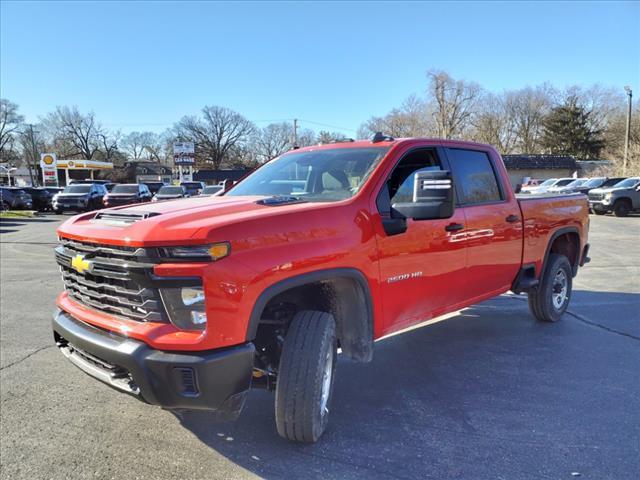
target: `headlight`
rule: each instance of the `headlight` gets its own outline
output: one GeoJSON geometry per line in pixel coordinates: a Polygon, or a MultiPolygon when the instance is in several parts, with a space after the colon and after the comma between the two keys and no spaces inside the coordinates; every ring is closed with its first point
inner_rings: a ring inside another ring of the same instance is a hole
{"type": "Polygon", "coordinates": [[[198,260],[211,260],[215,261],[223,258],[229,255],[231,248],[228,242],[215,243],[217,244],[176,247],[166,247],[162,249],[163,256],[171,258],[198,260]]]}
{"type": "Polygon", "coordinates": [[[604,199],[606,200],[610,200],[612,197],[612,193],[607,193],[606,195],[605,193],[604,199]]]}
{"type": "Polygon", "coordinates": [[[185,287],[183,288],[168,288],[160,289],[161,297],[170,320],[177,327],[184,330],[193,330],[200,331],[204,330],[206,324],[205,299],[203,287],[185,287]]]}

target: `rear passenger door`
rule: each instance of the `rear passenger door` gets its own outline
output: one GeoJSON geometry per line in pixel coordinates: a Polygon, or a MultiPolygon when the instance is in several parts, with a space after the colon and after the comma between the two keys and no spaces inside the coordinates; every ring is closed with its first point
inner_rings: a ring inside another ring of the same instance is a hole
{"type": "Polygon", "coordinates": [[[499,172],[499,160],[491,150],[455,148],[447,148],[446,153],[452,172],[456,189],[457,203],[456,209],[462,209],[465,218],[464,241],[467,253],[466,298],[471,303],[481,297],[487,297],[509,290],[514,279],[521,266],[522,244],[522,222],[520,208],[509,184],[504,183],[499,172]]]}

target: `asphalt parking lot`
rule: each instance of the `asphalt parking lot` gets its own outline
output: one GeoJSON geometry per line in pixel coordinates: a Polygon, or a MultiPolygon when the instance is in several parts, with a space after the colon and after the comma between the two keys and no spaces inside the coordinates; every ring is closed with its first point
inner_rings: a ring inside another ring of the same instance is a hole
{"type": "Polygon", "coordinates": [[[330,426],[318,445],[295,445],[276,436],[272,395],[263,391],[252,391],[241,419],[234,423],[217,423],[208,415],[177,415],[145,404],[102,385],[76,369],[54,348],[49,320],[61,285],[52,250],[60,217],[50,216],[34,220],[1,220],[0,225],[1,256],[0,463],[3,479],[77,478],[129,479],[296,478],[571,479],[640,479],[640,218],[591,217],[591,263],[576,277],[570,312],[557,324],[537,324],[528,313],[525,297],[504,296],[468,309],[452,319],[378,342],[373,363],[364,366],[340,360],[330,426]]]}

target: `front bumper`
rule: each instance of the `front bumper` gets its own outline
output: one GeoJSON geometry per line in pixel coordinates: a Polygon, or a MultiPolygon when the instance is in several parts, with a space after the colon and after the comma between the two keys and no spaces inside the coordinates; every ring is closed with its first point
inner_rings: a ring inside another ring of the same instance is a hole
{"type": "Polygon", "coordinates": [[[72,363],[91,376],[119,390],[135,396],[148,403],[170,409],[186,409],[213,410],[236,417],[241,411],[251,383],[255,348],[251,342],[230,348],[193,352],[171,352],[156,350],[137,340],[116,335],[89,325],[78,320],[61,310],[56,310],[53,319],[54,338],[59,349],[72,363]]]}
{"type": "Polygon", "coordinates": [[[592,210],[604,211],[608,211],[611,207],[611,203],[609,201],[605,200],[589,200],[589,208],[592,210]]]}

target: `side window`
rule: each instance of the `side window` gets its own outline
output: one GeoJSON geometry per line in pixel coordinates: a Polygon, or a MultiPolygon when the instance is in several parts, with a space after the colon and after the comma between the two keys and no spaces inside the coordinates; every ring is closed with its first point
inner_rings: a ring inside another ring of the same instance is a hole
{"type": "Polygon", "coordinates": [[[500,190],[497,177],[488,155],[484,152],[461,149],[448,149],[448,155],[459,195],[458,203],[467,205],[474,204],[500,201],[503,199],[500,190]]]}
{"type": "Polygon", "coordinates": [[[425,149],[423,150],[416,150],[403,157],[394,169],[387,182],[391,203],[392,205],[396,203],[409,203],[413,201],[414,178],[415,173],[426,171],[442,170],[441,164],[435,151],[431,149],[425,149]]]}

